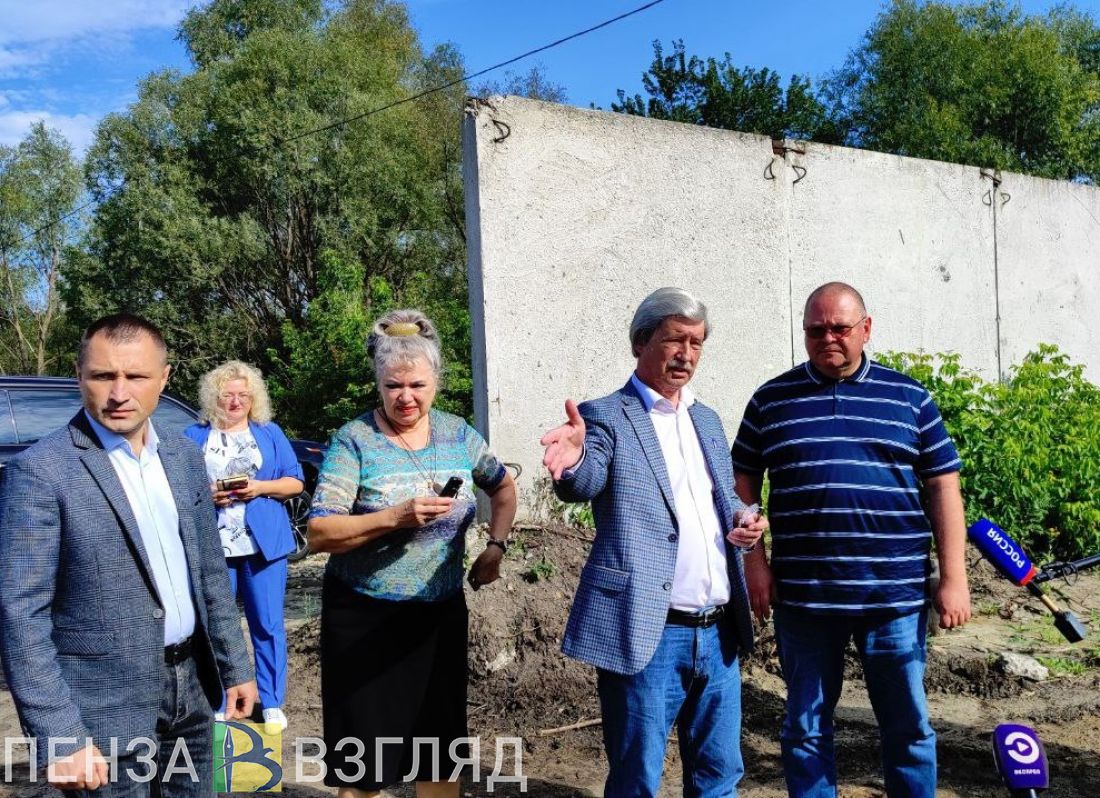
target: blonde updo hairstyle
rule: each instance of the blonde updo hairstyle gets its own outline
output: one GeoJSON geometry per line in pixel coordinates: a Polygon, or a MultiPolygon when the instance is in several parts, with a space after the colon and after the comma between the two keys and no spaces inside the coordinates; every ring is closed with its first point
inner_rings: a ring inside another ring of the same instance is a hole
{"type": "Polygon", "coordinates": [[[253,366],[237,360],[231,360],[220,365],[205,374],[201,379],[199,393],[200,407],[202,418],[217,428],[225,419],[218,404],[219,395],[230,381],[240,379],[244,380],[251,397],[248,419],[261,425],[272,420],[271,402],[261,372],[253,366]]]}
{"type": "Polygon", "coordinates": [[[367,340],[367,354],[372,360],[376,380],[381,380],[383,374],[400,365],[411,365],[421,358],[429,365],[438,383],[442,372],[442,367],[439,337],[433,324],[422,312],[416,309],[392,310],[377,319],[367,340]]]}

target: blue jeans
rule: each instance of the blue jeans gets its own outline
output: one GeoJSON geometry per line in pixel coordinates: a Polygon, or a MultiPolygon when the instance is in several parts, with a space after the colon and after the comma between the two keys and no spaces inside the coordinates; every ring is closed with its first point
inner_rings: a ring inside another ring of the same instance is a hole
{"type": "Polygon", "coordinates": [[[666,745],[672,725],[676,722],[683,770],[684,795],[689,798],[735,798],[737,785],[744,771],[740,748],[741,709],[740,702],[741,685],[735,631],[722,623],[706,628],[667,625],[652,660],[637,674],[625,675],[599,669],[598,685],[609,770],[604,793],[605,798],[638,798],[656,796],[662,775],[666,745]]]}
{"type": "Polygon", "coordinates": [[[781,731],[782,758],[790,798],[833,798],[837,795],[833,726],[833,717],[843,681],[844,654],[849,638],[854,640],[863,665],[868,693],[879,727],[885,786],[889,798],[934,798],[936,783],[935,735],[929,721],[923,683],[927,621],[927,609],[896,617],[816,615],[778,606],[775,612],[776,639],[787,690],[786,714],[781,731]]]}
{"type": "MultiPolygon", "coordinates": [[[[213,763],[212,710],[199,678],[195,660],[190,658],[176,665],[164,665],[165,681],[155,732],[155,739],[133,745],[135,752],[126,754],[132,740],[119,739],[117,764],[113,774],[114,780],[96,790],[64,790],[65,798],[210,798],[213,794],[213,763]],[[147,777],[151,772],[156,774],[150,781],[147,777]]],[[[103,749],[102,754],[110,756],[109,750],[103,749]]]]}

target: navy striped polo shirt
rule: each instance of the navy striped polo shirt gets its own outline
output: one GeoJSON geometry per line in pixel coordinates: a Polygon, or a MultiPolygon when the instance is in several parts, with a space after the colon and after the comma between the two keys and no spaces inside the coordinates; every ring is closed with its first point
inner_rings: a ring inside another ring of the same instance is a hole
{"type": "Polygon", "coordinates": [[[907,613],[922,608],[927,603],[931,528],[919,498],[920,479],[960,470],[961,460],[929,392],[919,382],[864,357],[857,372],[839,381],[825,376],[807,362],[762,385],[750,399],[731,453],[736,470],[751,474],[769,473],[770,487],[768,515],[772,534],[772,563],[780,605],[825,614],[907,613]]]}

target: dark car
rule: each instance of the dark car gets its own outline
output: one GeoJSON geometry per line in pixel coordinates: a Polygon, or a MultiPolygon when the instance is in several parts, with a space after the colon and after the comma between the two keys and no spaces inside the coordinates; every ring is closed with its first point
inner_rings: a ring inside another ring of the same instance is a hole
{"type": "MultiPolygon", "coordinates": [[[[68,423],[82,405],[82,401],[77,381],[72,378],[14,376],[0,376],[0,466],[43,436],[68,423]]],[[[296,549],[289,556],[290,561],[297,561],[308,554],[305,529],[311,497],[325,451],[325,445],[314,441],[292,439],[291,444],[305,475],[305,492],[285,501],[295,534],[296,549]]],[[[177,398],[164,393],[152,418],[158,431],[181,434],[185,428],[200,419],[197,411],[177,398]]]]}

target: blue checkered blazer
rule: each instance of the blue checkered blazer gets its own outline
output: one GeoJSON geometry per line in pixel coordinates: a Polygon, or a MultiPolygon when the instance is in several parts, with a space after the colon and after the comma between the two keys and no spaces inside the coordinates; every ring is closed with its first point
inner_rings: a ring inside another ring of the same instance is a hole
{"type": "MultiPolygon", "coordinates": [[[[643,669],[653,656],[665,626],[676,562],[678,526],[670,480],[652,421],[631,382],[607,397],[581,404],[579,410],[586,423],[585,456],[577,470],[554,484],[556,493],[564,502],[592,501],[597,530],[594,545],[580,578],[562,646],[564,654],[616,673],[633,674],[643,669]]],[[[733,491],[734,479],[729,446],[717,413],[697,401],[688,409],[715,484],[715,506],[723,529],[733,529],[735,511],[743,506],[733,491]]],[[[727,558],[731,587],[730,611],[722,621],[725,631],[745,653],[752,650],[754,639],[740,550],[727,544],[727,558]]]]}
{"type": "MultiPolygon", "coordinates": [[[[110,737],[119,737],[119,750],[138,737],[156,738],[156,723],[164,687],[164,615],[138,528],[123,487],[82,410],[67,426],[46,437],[7,464],[0,473],[0,657],[25,733],[38,739],[39,766],[45,763],[48,737],[77,737],[79,744],[56,746],[61,756],[81,747],[89,735],[106,754],[110,737]]],[[[187,438],[165,435],[158,450],[177,505],[196,612],[195,656],[203,686],[213,708],[220,705],[225,688],[254,678],[229,583],[201,452],[187,438]]]]}

